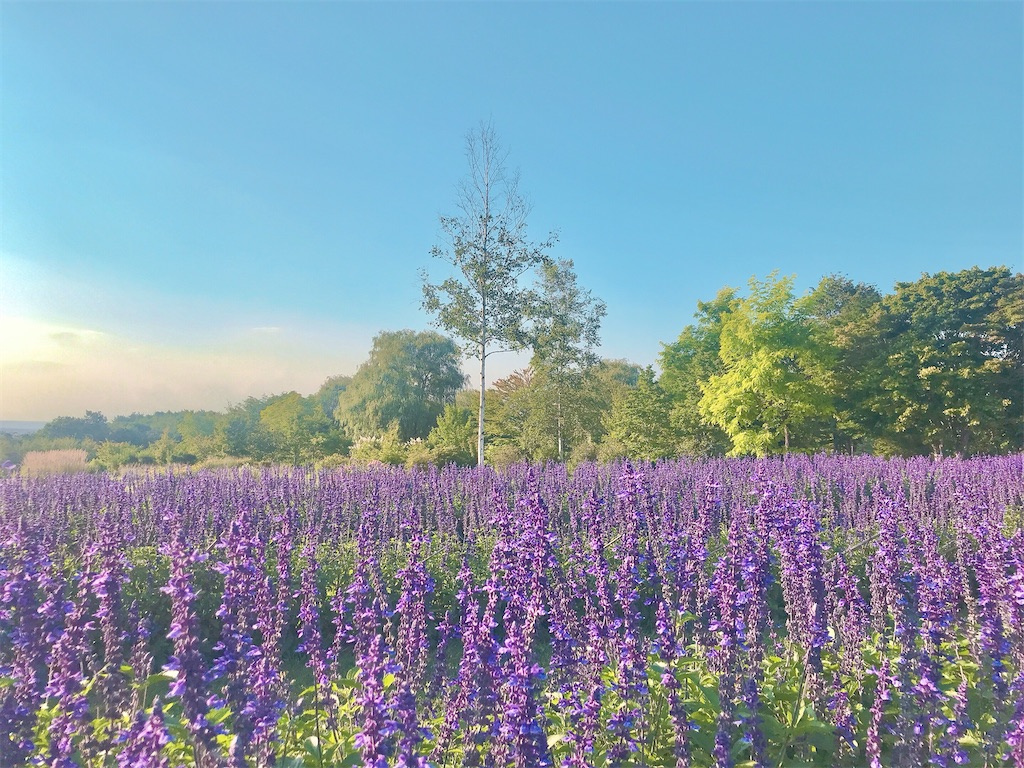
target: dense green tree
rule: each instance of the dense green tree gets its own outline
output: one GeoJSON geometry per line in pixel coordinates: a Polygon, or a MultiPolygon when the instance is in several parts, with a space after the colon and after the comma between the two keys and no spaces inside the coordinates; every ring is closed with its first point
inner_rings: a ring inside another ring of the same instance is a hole
{"type": "Polygon", "coordinates": [[[526,223],[529,207],[518,190],[518,176],[507,171],[505,163],[507,157],[491,124],[483,124],[467,136],[465,148],[470,172],[459,187],[457,203],[460,215],[441,217],[440,221],[447,243],[432,250],[432,255],[450,266],[453,274],[437,284],[430,282],[426,273],[422,273],[424,308],[435,317],[436,324],[464,343],[463,351],[479,362],[478,463],[483,464],[485,456],[486,360],[497,352],[521,349],[528,345],[526,322],[534,295],[526,283],[531,272],[547,260],[546,252],[554,242],[554,235],[540,243],[532,243],[527,236],[526,223]]]}
{"type": "Polygon", "coordinates": [[[260,411],[260,426],[271,435],[274,446],[273,459],[281,461],[289,461],[296,464],[322,458],[325,452],[325,443],[329,443],[334,426],[324,413],[317,397],[304,398],[296,392],[291,392],[276,398],[260,411]]]}
{"type": "Polygon", "coordinates": [[[504,446],[502,453],[507,458],[513,455],[508,446],[514,446],[519,457],[533,461],[564,460],[568,450],[581,442],[590,441],[589,420],[598,417],[594,414],[592,382],[584,375],[571,384],[564,381],[556,383],[550,381],[546,370],[535,371],[531,368],[514,374],[496,383],[491,393],[496,402],[491,411],[493,420],[490,433],[495,446],[504,446]]]}
{"type": "Polygon", "coordinates": [[[673,427],[669,418],[672,405],[671,400],[656,380],[652,369],[648,367],[642,371],[635,387],[630,387],[620,391],[615,398],[607,423],[606,451],[602,456],[610,458],[618,453],[630,459],[651,461],[676,455],[679,436],[673,427]]]}
{"type": "Polygon", "coordinates": [[[885,419],[895,449],[902,453],[991,453],[1022,449],[1021,426],[1024,422],[1024,368],[1021,351],[1022,319],[1024,315],[1024,276],[1004,267],[974,268],[954,273],[927,274],[913,283],[897,283],[894,293],[885,298],[881,333],[887,340],[886,373],[882,380],[883,395],[876,406],[885,419]]]}
{"type": "Polygon", "coordinates": [[[11,462],[15,464],[19,463],[24,453],[22,448],[23,440],[23,436],[19,435],[18,436],[6,433],[0,433],[0,462],[11,462]]]}
{"type": "Polygon", "coordinates": [[[307,408],[300,393],[293,391],[278,397],[260,411],[260,425],[274,437],[275,452],[279,457],[281,453],[297,465],[303,442],[307,442],[307,432],[304,422],[307,408]]]}
{"type": "Polygon", "coordinates": [[[401,331],[379,333],[374,339],[369,358],[359,368],[349,384],[340,394],[335,416],[352,438],[387,431],[393,422],[398,423],[400,439],[426,438],[445,406],[454,401],[455,394],[462,388],[465,378],[459,366],[459,351],[453,341],[435,332],[401,331]]]}
{"type": "Polygon", "coordinates": [[[852,452],[869,450],[883,432],[884,426],[880,408],[886,397],[881,383],[886,373],[888,349],[892,333],[884,331],[882,296],[875,287],[864,283],[855,283],[844,275],[829,275],[798,302],[815,343],[819,348],[831,350],[831,367],[826,373],[829,387],[833,394],[835,408],[831,425],[831,449],[835,452],[852,452]]]}
{"type": "Polygon", "coordinates": [[[576,417],[571,424],[574,430],[570,459],[573,464],[581,460],[594,460],[598,455],[600,445],[607,435],[607,427],[615,400],[637,386],[644,372],[642,367],[626,360],[601,359],[589,369],[583,379],[581,388],[570,393],[576,401],[570,411],[576,417]]]}
{"type": "Polygon", "coordinates": [[[791,278],[779,278],[773,273],[764,281],[750,280],[750,296],[740,300],[722,319],[719,354],[723,367],[722,372],[710,376],[702,386],[703,395],[699,404],[703,416],[723,429],[732,441],[731,455],[787,453],[792,449],[817,450],[822,447],[820,429],[833,415],[833,402],[827,383],[829,362],[826,350],[816,343],[809,324],[795,302],[791,278]]]}
{"type": "Polygon", "coordinates": [[[534,375],[532,369],[527,368],[516,371],[505,377],[494,382],[487,395],[485,422],[487,426],[487,439],[488,451],[493,455],[495,450],[506,458],[498,463],[507,464],[513,456],[517,461],[529,458],[529,453],[524,448],[524,431],[531,412],[531,391],[534,375]]]}
{"type": "Polygon", "coordinates": [[[273,456],[275,449],[273,437],[260,421],[260,412],[272,402],[272,397],[249,397],[245,401],[231,406],[217,425],[215,436],[218,448],[217,452],[224,455],[261,461],[269,460],[273,456]]]}
{"type": "Polygon", "coordinates": [[[145,447],[159,438],[161,433],[151,427],[145,420],[144,416],[136,412],[129,416],[117,416],[109,422],[109,440],[116,443],[128,443],[137,447],[145,447]]]}
{"type": "Polygon", "coordinates": [[[77,440],[90,440],[98,443],[108,440],[110,436],[110,428],[107,418],[102,413],[86,410],[84,417],[59,416],[43,426],[37,434],[42,438],[71,438],[77,440]]]}
{"type": "Polygon", "coordinates": [[[659,382],[672,401],[671,416],[672,423],[679,436],[680,452],[692,455],[721,455],[731,449],[732,442],[725,430],[705,416],[699,406],[704,393],[702,387],[712,376],[724,373],[724,363],[720,355],[720,341],[724,318],[736,309],[740,301],[735,288],[727,287],[720,290],[713,300],[699,303],[695,315],[696,323],[686,327],[675,342],[663,345],[660,360],[661,375],[659,382]]]}
{"type": "Polygon", "coordinates": [[[333,419],[338,405],[341,393],[345,391],[352,382],[352,376],[336,375],[326,379],[318,390],[312,397],[317,400],[324,414],[333,419]]]}
{"type": "Polygon", "coordinates": [[[594,411],[587,420],[588,428],[594,441],[598,441],[605,431],[603,422],[610,413],[616,397],[637,386],[644,371],[643,367],[624,359],[602,359],[591,369],[589,377],[592,384],[594,411]]]}
{"type": "Polygon", "coordinates": [[[217,454],[220,447],[216,436],[217,426],[223,416],[214,412],[206,411],[186,411],[181,414],[181,419],[178,424],[178,432],[181,437],[180,452],[186,458],[192,461],[202,460],[217,454]]]}
{"type": "Polygon", "coordinates": [[[635,386],[643,369],[625,361],[601,360],[585,372],[577,386],[568,387],[558,394],[557,389],[544,380],[545,370],[535,371],[532,367],[517,371],[493,383],[487,399],[488,444],[494,448],[490,458],[494,458],[494,463],[506,464],[520,460],[542,461],[558,459],[558,433],[555,422],[561,412],[564,442],[563,459],[571,455],[592,457],[606,433],[605,422],[609,419],[615,399],[635,386]]]}
{"type": "Polygon", "coordinates": [[[350,448],[349,455],[352,460],[361,464],[368,464],[377,462],[399,466],[407,463],[413,442],[401,440],[398,421],[393,421],[386,430],[376,434],[362,436],[356,439],[350,448]]]}
{"type": "Polygon", "coordinates": [[[125,466],[136,465],[144,463],[152,464],[155,460],[138,446],[128,442],[105,441],[96,446],[95,453],[90,462],[90,466],[101,471],[115,471],[125,466]]]}

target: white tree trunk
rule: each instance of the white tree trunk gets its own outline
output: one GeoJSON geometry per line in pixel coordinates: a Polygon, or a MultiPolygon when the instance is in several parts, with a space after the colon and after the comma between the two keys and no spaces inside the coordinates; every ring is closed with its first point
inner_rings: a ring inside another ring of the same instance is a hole
{"type": "Polygon", "coordinates": [[[563,438],[563,426],[561,400],[561,392],[559,388],[556,396],[557,408],[557,453],[559,461],[564,461],[563,438]]]}
{"type": "Polygon", "coordinates": [[[484,345],[480,344],[480,392],[478,422],[477,448],[478,452],[478,466],[484,466],[484,425],[485,403],[485,369],[486,353],[484,345]]]}

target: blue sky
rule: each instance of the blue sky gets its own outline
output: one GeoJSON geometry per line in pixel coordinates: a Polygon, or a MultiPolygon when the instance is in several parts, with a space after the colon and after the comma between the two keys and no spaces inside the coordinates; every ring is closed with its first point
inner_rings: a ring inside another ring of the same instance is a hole
{"type": "MultiPolygon", "coordinates": [[[[926,272],[1005,264],[1020,270],[1024,253],[1022,125],[1024,7],[1019,3],[50,3],[4,2],[0,7],[0,419],[48,419],[58,415],[224,407],[249,395],[315,390],[327,375],[354,372],[379,330],[426,329],[417,270],[441,274],[428,253],[439,240],[438,214],[455,213],[455,186],[466,170],[463,139],[481,120],[492,119],[533,206],[529,230],[538,241],[557,229],[555,256],[574,259],[580,282],[608,303],[602,354],[650,364],[692,319],[697,301],[775,270],[795,275],[801,292],[835,271],[886,290],[926,272]]],[[[512,357],[495,361],[498,376],[522,363],[512,357]]]]}

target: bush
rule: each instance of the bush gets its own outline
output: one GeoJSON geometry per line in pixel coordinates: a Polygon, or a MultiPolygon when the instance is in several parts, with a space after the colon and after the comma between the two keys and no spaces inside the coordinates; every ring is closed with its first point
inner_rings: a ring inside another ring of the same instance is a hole
{"type": "Polygon", "coordinates": [[[399,435],[399,426],[396,420],[383,435],[373,436],[365,436],[357,439],[350,450],[350,456],[353,462],[360,464],[369,464],[377,462],[399,466],[405,465],[409,452],[408,445],[402,442],[399,435]]]}
{"type": "Polygon", "coordinates": [[[406,445],[406,453],[405,467],[409,469],[418,468],[425,468],[437,463],[437,455],[435,450],[423,440],[419,439],[410,440],[406,445]]]}
{"type": "MultiPolygon", "coordinates": [[[[143,450],[131,443],[106,441],[97,446],[96,454],[90,465],[102,471],[114,471],[126,465],[142,463],[143,457],[143,450]]],[[[148,462],[152,464],[152,459],[148,462]]]]}
{"type": "Polygon", "coordinates": [[[430,433],[427,440],[433,451],[433,464],[448,464],[452,463],[464,466],[471,466],[477,462],[477,426],[471,411],[449,404],[438,418],[435,426],[430,433]]]}
{"type": "Polygon", "coordinates": [[[599,461],[599,446],[588,439],[573,447],[568,458],[567,465],[570,470],[583,463],[593,463],[599,461]]]}
{"type": "Polygon", "coordinates": [[[501,444],[487,446],[485,450],[485,454],[487,458],[487,462],[497,469],[503,469],[527,461],[528,458],[524,451],[516,445],[511,443],[503,443],[501,444]]]}

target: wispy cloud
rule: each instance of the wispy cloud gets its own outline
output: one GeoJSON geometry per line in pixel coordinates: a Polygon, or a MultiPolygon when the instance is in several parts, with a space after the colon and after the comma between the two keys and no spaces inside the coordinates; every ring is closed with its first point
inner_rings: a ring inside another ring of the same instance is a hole
{"type": "MultiPolygon", "coordinates": [[[[0,420],[47,420],[59,415],[80,415],[86,410],[98,410],[109,416],[134,412],[187,409],[220,409],[249,397],[295,390],[305,394],[315,391],[327,376],[354,373],[370,352],[373,337],[381,331],[410,327],[406,321],[387,328],[331,322],[323,318],[284,313],[267,307],[246,307],[232,301],[164,296],[147,287],[96,282],[87,275],[49,273],[29,261],[0,252],[0,420]]],[[[522,355],[500,355],[488,366],[492,381],[527,363],[522,355]]],[[[477,366],[467,361],[466,372],[472,374],[477,366]]]]}
{"type": "Polygon", "coordinates": [[[147,343],[116,334],[102,334],[83,329],[68,329],[25,318],[0,318],[0,337],[20,339],[15,346],[4,344],[0,356],[0,419],[46,420],[58,415],[77,415],[87,410],[99,410],[110,416],[124,413],[187,409],[222,409],[249,396],[296,390],[305,393],[313,392],[328,375],[353,371],[365,352],[352,350],[347,354],[342,344],[328,350],[299,333],[265,335],[262,343],[238,345],[229,342],[197,349],[147,343]]]}

